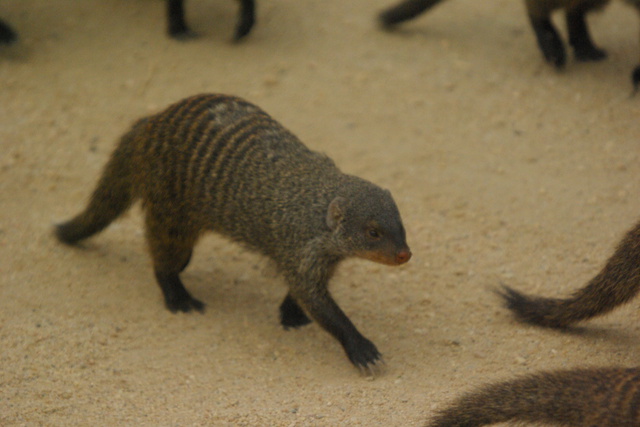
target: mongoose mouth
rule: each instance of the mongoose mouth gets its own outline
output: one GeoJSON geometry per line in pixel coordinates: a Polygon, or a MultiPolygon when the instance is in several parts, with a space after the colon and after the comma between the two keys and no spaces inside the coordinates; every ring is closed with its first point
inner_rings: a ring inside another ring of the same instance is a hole
{"type": "Polygon", "coordinates": [[[366,259],[382,264],[393,266],[401,265],[406,263],[411,259],[412,255],[411,251],[409,249],[405,249],[392,254],[383,253],[375,251],[366,251],[358,253],[357,256],[366,259]]]}

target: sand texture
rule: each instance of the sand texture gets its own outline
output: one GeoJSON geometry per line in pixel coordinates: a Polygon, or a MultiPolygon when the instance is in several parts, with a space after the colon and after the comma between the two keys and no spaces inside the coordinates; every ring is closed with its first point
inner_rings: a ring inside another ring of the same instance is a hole
{"type": "MultiPolygon", "coordinates": [[[[637,13],[619,1],[589,19],[595,42],[610,53],[606,62],[578,63],[571,56],[563,73],[544,64],[520,0],[453,0],[391,33],[379,29],[374,18],[391,0],[258,0],[256,28],[242,44],[231,43],[238,3],[230,0],[187,0],[188,21],[201,38],[181,43],[165,37],[164,3],[159,0],[1,0],[0,15],[21,34],[18,45],[0,48],[0,425],[299,426],[420,426],[439,407],[472,386],[544,369],[640,364],[639,300],[566,333],[525,326],[515,321],[492,291],[503,283],[532,294],[565,297],[597,273],[624,233],[640,218],[640,96],[631,97],[630,75],[640,53],[637,13]],[[348,361],[339,343],[315,324],[287,332],[278,323],[278,308],[287,288],[263,257],[210,233],[202,239],[182,279],[189,290],[208,305],[205,314],[172,314],[165,309],[150,265],[139,206],[77,249],[62,245],[52,235],[53,225],[77,213],[84,205],[118,137],[136,120],[189,95],[215,91],[241,96],[262,107],[314,150],[325,152],[347,173],[359,175],[391,190],[402,213],[414,259],[397,269],[357,259],[344,262],[331,283],[334,297],[362,333],[377,344],[387,364],[382,375],[364,377],[348,361]]],[[[559,29],[565,34],[564,19],[556,14],[559,29]]]]}

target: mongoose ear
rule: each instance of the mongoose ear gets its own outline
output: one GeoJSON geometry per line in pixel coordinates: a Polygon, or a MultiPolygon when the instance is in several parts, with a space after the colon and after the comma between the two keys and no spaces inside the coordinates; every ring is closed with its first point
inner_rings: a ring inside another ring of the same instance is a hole
{"type": "Polygon", "coordinates": [[[340,196],[336,196],[330,203],[327,211],[326,222],[328,226],[332,231],[335,230],[343,218],[344,216],[344,206],[346,202],[346,199],[340,196]]]}

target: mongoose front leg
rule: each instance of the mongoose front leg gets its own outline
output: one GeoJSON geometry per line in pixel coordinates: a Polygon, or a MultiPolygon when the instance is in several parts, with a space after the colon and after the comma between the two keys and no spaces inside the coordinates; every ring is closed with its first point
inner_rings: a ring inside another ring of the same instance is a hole
{"type": "Polygon", "coordinates": [[[566,18],[569,35],[569,41],[574,50],[575,58],[580,61],[598,61],[604,59],[607,55],[605,51],[596,47],[591,39],[586,22],[586,10],[583,8],[577,8],[579,9],[567,11],[566,18]]]}
{"type": "Polygon", "coordinates": [[[367,369],[373,367],[382,357],[375,345],[361,334],[335,302],[325,287],[318,287],[307,292],[302,292],[298,291],[293,293],[297,300],[306,310],[311,316],[316,321],[327,331],[333,335],[342,345],[350,361],[358,368],[367,369]]]}
{"type": "Polygon", "coordinates": [[[538,44],[546,60],[557,68],[561,68],[565,65],[566,57],[564,46],[560,37],[553,25],[549,17],[541,18],[529,15],[530,20],[538,42],[538,44]]]}
{"type": "Polygon", "coordinates": [[[301,327],[312,322],[297,303],[288,293],[280,307],[280,322],[285,329],[301,327]]]}

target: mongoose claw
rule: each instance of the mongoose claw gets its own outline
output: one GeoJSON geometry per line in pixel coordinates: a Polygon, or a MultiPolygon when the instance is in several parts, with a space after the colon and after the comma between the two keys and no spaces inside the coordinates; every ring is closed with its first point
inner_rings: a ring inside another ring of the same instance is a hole
{"type": "Polygon", "coordinates": [[[384,371],[386,364],[382,356],[380,355],[379,359],[365,367],[359,366],[359,371],[360,369],[361,374],[367,377],[373,377],[380,376],[384,371]]]}
{"type": "Polygon", "coordinates": [[[345,345],[345,350],[350,361],[364,373],[369,373],[369,375],[373,375],[377,369],[375,367],[384,364],[381,354],[373,343],[362,336],[358,341],[353,343],[347,347],[345,345]]]}

